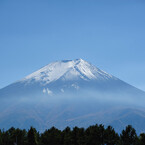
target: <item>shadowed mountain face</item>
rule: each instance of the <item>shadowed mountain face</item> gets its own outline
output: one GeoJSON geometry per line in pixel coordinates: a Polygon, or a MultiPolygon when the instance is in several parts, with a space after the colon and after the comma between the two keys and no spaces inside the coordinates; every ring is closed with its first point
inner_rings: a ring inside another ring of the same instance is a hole
{"type": "Polygon", "coordinates": [[[145,131],[145,122],[145,110],[144,106],[145,100],[145,92],[138,89],[99,69],[87,62],[81,59],[74,60],[60,61],[51,63],[37,71],[27,76],[23,79],[12,84],[0,90],[0,128],[4,128],[6,129],[12,126],[17,127],[24,128],[28,128],[32,125],[41,131],[45,130],[45,129],[50,127],[55,126],[61,129],[67,126],[72,126],[70,127],[79,126],[86,127],[90,125],[98,123],[102,123],[106,125],[112,125],[118,132],[127,125],[130,124],[136,128],[137,132],[145,131]]]}

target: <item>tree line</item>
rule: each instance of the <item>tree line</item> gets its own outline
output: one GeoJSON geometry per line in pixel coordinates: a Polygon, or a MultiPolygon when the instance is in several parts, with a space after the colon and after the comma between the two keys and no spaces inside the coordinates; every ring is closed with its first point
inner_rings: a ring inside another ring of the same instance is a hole
{"type": "Polygon", "coordinates": [[[18,128],[16,129],[13,127],[5,131],[4,130],[0,130],[0,145],[145,145],[145,133],[141,133],[138,137],[135,130],[131,125],[129,125],[123,130],[122,131],[120,135],[114,131],[116,130],[110,126],[109,125],[106,129],[103,125],[99,125],[95,124],[97,125],[89,126],[87,129],[75,127],[72,129],[69,127],[67,127],[63,130],[62,131],[54,127],[51,128],[46,130],[42,133],[39,133],[36,129],[32,127],[27,131],[24,128],[23,130],[18,128]]]}

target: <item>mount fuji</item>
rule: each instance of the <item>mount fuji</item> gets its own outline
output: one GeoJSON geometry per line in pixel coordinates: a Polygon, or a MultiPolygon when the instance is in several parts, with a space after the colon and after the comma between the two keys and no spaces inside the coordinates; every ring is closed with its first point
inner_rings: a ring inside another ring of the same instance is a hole
{"type": "Polygon", "coordinates": [[[87,127],[92,124],[101,123],[105,125],[112,125],[118,132],[122,129],[129,124],[133,125],[138,133],[145,131],[145,111],[144,102],[145,104],[145,92],[136,88],[117,78],[97,68],[91,64],[84,60],[80,59],[74,60],[66,60],[54,62],[49,64],[35,72],[16,82],[4,88],[0,89],[0,128],[4,128],[6,129],[12,126],[22,128],[28,128],[33,125],[35,127],[39,130],[42,131],[53,126],[55,126],[60,129],[63,129],[67,126],[73,127],[76,126],[83,127],[87,127]]]}

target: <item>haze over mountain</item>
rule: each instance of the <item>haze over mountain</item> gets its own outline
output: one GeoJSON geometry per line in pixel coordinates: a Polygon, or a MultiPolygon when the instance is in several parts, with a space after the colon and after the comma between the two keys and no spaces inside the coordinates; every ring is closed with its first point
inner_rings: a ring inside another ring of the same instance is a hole
{"type": "Polygon", "coordinates": [[[28,128],[32,125],[41,131],[53,126],[55,126],[61,129],[67,126],[73,127],[76,126],[82,127],[86,127],[90,125],[98,123],[102,123],[106,125],[112,125],[118,132],[124,127],[129,124],[136,128],[137,132],[145,131],[145,111],[144,105],[145,101],[145,92],[144,92],[109,74],[97,68],[91,64],[81,59],[77,59],[75,60],[67,60],[54,62],[47,65],[39,70],[12,84],[0,90],[0,128],[8,128],[12,126],[17,127],[24,128],[28,128]]]}

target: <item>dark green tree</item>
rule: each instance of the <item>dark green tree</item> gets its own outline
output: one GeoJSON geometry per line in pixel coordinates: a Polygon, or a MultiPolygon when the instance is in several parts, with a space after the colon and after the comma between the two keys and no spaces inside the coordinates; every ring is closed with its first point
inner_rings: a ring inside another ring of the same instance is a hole
{"type": "Polygon", "coordinates": [[[111,126],[108,126],[105,131],[105,135],[104,140],[105,140],[105,144],[110,145],[114,145],[119,144],[119,137],[117,133],[115,131],[111,126]]]}
{"type": "Polygon", "coordinates": [[[131,125],[128,125],[124,131],[123,129],[121,136],[120,134],[121,140],[121,144],[124,145],[136,145],[138,141],[136,132],[134,128],[133,129],[131,125]]]}
{"type": "Polygon", "coordinates": [[[41,139],[39,140],[41,140],[41,144],[44,145],[61,145],[62,144],[62,140],[61,131],[57,129],[54,127],[50,128],[52,129],[47,130],[41,135],[41,139]]]}
{"type": "Polygon", "coordinates": [[[86,129],[85,134],[85,144],[88,145],[104,145],[104,136],[105,130],[103,125],[98,125],[100,126],[96,125],[95,126],[91,126],[86,129]]]}
{"type": "Polygon", "coordinates": [[[15,129],[16,128],[12,127],[8,130],[9,142],[10,144],[14,144],[16,142],[16,138],[15,129]]]}
{"type": "Polygon", "coordinates": [[[141,133],[139,137],[140,143],[140,145],[145,145],[145,133],[141,133]]]}
{"type": "Polygon", "coordinates": [[[28,132],[28,138],[27,136],[28,140],[28,145],[37,145],[37,132],[35,128],[31,127],[30,128],[28,132]]]}
{"type": "Polygon", "coordinates": [[[27,141],[27,134],[26,130],[24,130],[16,129],[15,132],[16,140],[18,145],[26,145],[27,141]]]}
{"type": "Polygon", "coordinates": [[[10,145],[10,137],[8,131],[3,131],[2,135],[2,139],[3,145],[10,145]]]}
{"type": "Polygon", "coordinates": [[[83,145],[84,143],[84,129],[82,128],[74,127],[71,134],[72,144],[73,145],[83,145]]]}
{"type": "Polygon", "coordinates": [[[0,145],[2,145],[3,144],[2,139],[2,131],[0,129],[0,145]]]}
{"type": "Polygon", "coordinates": [[[62,133],[63,139],[63,145],[71,145],[72,143],[72,139],[71,135],[72,133],[70,127],[66,127],[63,131],[62,133]]]}

